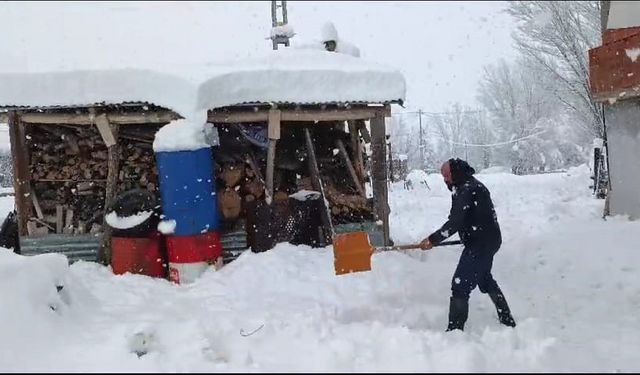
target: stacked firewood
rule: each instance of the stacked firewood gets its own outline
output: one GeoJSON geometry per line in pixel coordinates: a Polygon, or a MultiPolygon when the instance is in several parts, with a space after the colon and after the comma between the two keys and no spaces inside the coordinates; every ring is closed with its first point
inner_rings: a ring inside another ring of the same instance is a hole
{"type": "MultiPolygon", "coordinates": [[[[29,232],[42,234],[47,233],[56,233],[79,234],[101,232],[104,212],[106,182],[108,175],[108,151],[97,129],[92,126],[52,126],[31,126],[28,132],[28,142],[30,161],[32,208],[33,216],[30,221],[29,232]]],[[[119,172],[117,177],[116,194],[135,188],[143,188],[158,194],[158,175],[151,143],[153,133],[153,129],[149,129],[150,139],[131,139],[121,136],[119,140],[119,172]]]]}
{"type": "Polygon", "coordinates": [[[51,126],[41,126],[33,129],[30,140],[31,158],[31,176],[34,181],[50,180],[54,181],[69,180],[73,181],[102,180],[106,179],[107,173],[107,150],[96,131],[92,132],[91,129],[84,129],[80,134],[66,128],[51,126]]]}
{"type": "Polygon", "coordinates": [[[151,192],[158,192],[158,173],[154,154],[150,144],[123,139],[121,140],[120,155],[121,153],[118,190],[120,192],[132,189],[145,189],[151,192]]]}
{"type": "MultiPolygon", "coordinates": [[[[366,220],[374,220],[373,207],[371,201],[354,192],[349,189],[345,189],[346,184],[342,183],[338,184],[334,183],[332,177],[328,176],[323,178],[323,187],[326,200],[327,199],[332,217],[332,221],[337,224],[342,223],[356,222],[366,220]]],[[[298,185],[300,190],[313,190],[311,180],[308,176],[299,180],[298,185]]],[[[335,177],[336,180],[342,180],[338,177],[335,177]]]]}
{"type": "MultiPolygon", "coordinates": [[[[256,200],[264,200],[266,197],[265,184],[260,170],[254,159],[247,155],[245,159],[245,163],[240,162],[228,163],[222,165],[217,172],[218,176],[218,200],[220,212],[225,221],[232,222],[238,219],[242,215],[243,211],[247,204],[256,200]]],[[[284,192],[275,192],[273,200],[287,200],[289,195],[284,192]]]]}

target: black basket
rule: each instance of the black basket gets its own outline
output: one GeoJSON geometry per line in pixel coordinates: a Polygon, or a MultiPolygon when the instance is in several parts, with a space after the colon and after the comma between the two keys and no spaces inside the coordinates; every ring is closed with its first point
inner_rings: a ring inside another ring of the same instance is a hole
{"type": "Polygon", "coordinates": [[[290,198],[285,201],[274,202],[270,205],[263,201],[254,201],[247,205],[247,241],[253,252],[262,252],[273,248],[277,243],[288,242],[297,245],[303,244],[314,247],[324,246],[321,215],[324,208],[321,198],[302,201],[290,198]]]}
{"type": "Polygon", "coordinates": [[[115,237],[146,237],[156,231],[159,222],[158,207],[155,195],[151,192],[144,189],[134,189],[125,192],[116,197],[114,201],[107,210],[107,214],[115,211],[118,216],[123,217],[131,216],[143,211],[153,211],[150,217],[138,225],[130,228],[124,229],[112,228],[112,235],[115,237]]]}

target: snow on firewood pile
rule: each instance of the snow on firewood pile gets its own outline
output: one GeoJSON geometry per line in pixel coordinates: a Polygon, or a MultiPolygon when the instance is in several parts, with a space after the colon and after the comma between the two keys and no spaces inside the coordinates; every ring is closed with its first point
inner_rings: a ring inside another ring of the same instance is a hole
{"type": "MultiPolygon", "coordinates": [[[[219,270],[209,269],[194,284],[180,285],[139,275],[113,275],[108,267],[80,261],[68,267],[61,255],[18,256],[0,248],[0,369],[9,372],[395,372],[637,372],[640,368],[636,349],[640,346],[640,281],[638,277],[640,224],[618,217],[601,220],[603,201],[594,199],[589,190],[589,167],[583,166],[565,173],[521,176],[506,173],[480,174],[476,177],[490,189],[505,240],[495,259],[493,274],[505,293],[518,325],[513,329],[499,325],[491,300],[476,289],[471,295],[469,318],[464,332],[445,333],[452,274],[462,249],[453,247],[374,254],[370,272],[335,276],[332,250],[282,244],[264,253],[244,252],[239,258],[219,270]]],[[[401,181],[390,189],[391,232],[396,244],[416,242],[440,226],[448,215],[452,197],[438,173],[426,176],[431,189],[405,190],[401,181]]],[[[1,215],[13,208],[13,197],[0,198],[1,215]]]]}

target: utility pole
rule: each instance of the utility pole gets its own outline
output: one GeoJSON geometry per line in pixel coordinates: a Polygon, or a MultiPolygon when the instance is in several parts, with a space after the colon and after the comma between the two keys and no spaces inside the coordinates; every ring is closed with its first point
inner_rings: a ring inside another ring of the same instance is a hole
{"type": "Polygon", "coordinates": [[[424,171],[424,151],[423,140],[422,119],[422,109],[418,109],[419,121],[419,140],[420,160],[420,169],[424,171]]]}

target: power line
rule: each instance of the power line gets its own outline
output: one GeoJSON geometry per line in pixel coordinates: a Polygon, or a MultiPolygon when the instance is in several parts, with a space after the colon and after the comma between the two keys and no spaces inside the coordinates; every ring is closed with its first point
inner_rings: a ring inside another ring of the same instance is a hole
{"type": "MultiPolygon", "coordinates": [[[[530,138],[540,135],[547,132],[549,130],[542,130],[542,131],[515,139],[507,141],[494,143],[490,144],[476,144],[466,143],[451,141],[439,134],[431,133],[430,136],[440,138],[445,141],[451,144],[463,146],[474,147],[494,147],[512,144],[530,138]]],[[[415,135],[406,133],[404,134],[393,134],[390,136],[394,137],[409,136],[413,137],[415,135]]],[[[422,145],[418,147],[423,147],[422,145]]]]}

